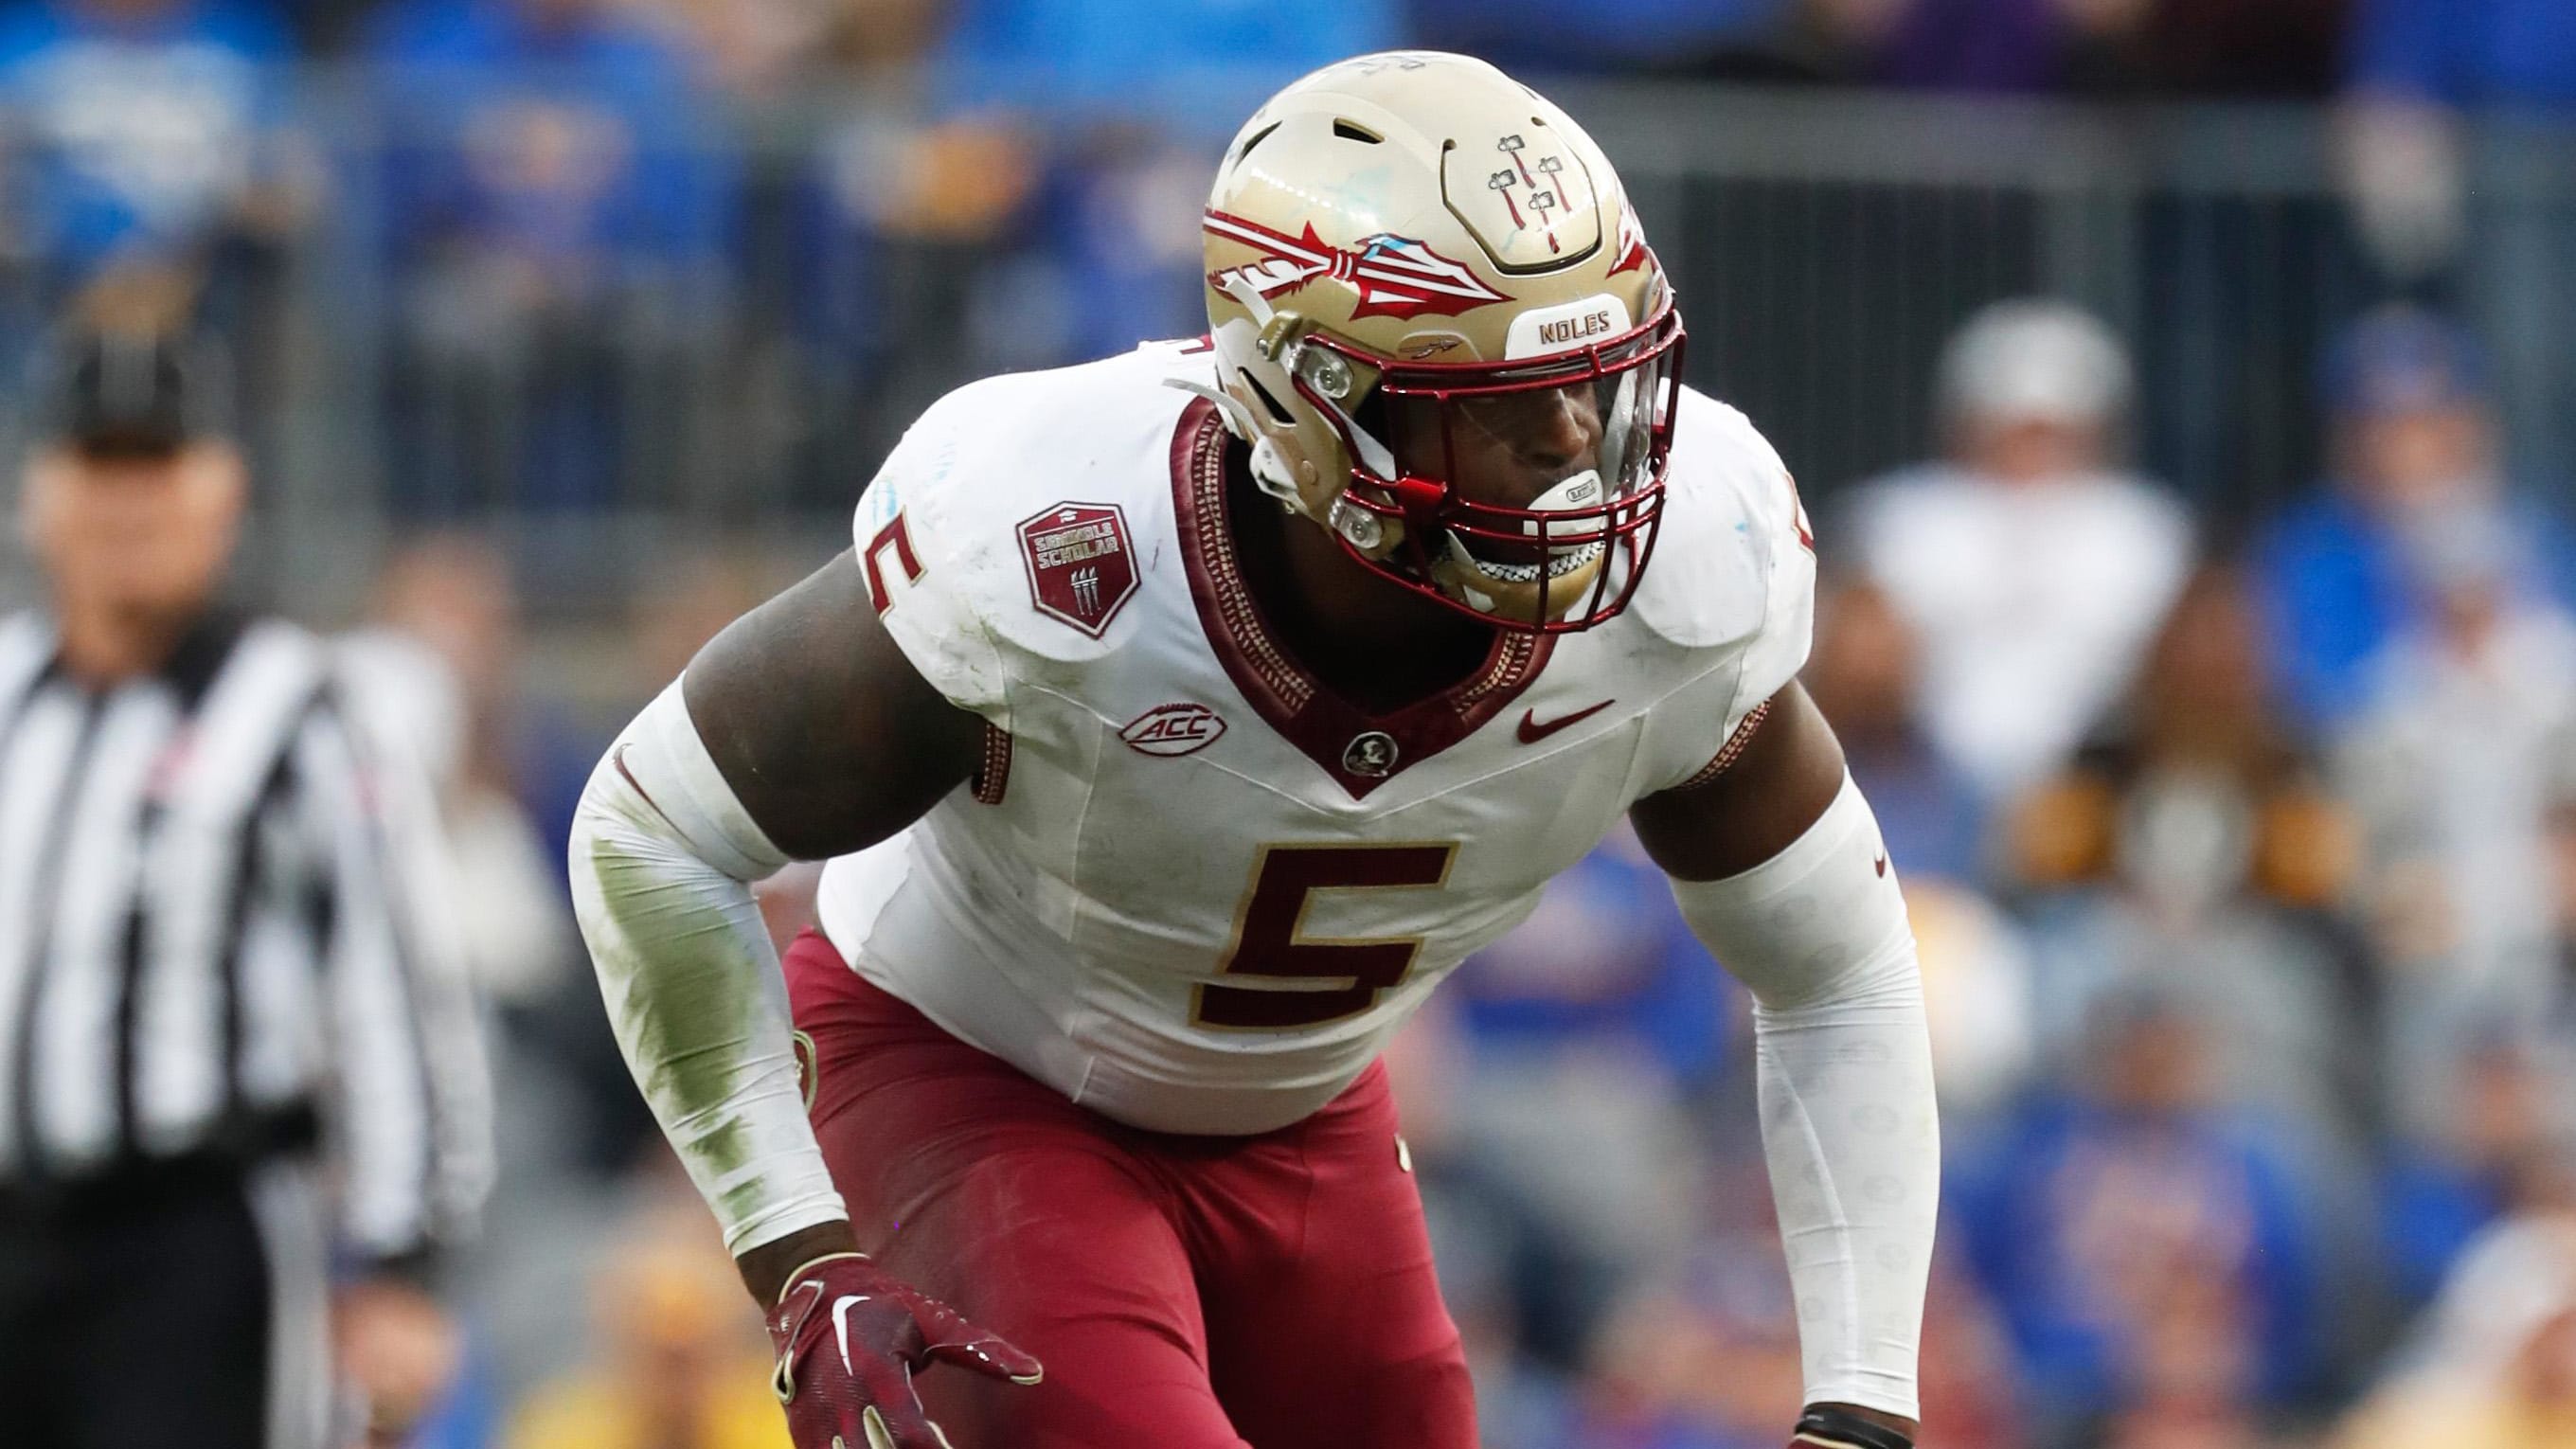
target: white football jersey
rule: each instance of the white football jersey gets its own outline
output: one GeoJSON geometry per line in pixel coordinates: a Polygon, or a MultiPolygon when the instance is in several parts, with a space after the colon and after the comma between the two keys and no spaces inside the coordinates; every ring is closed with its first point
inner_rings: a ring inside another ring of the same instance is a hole
{"type": "Polygon", "coordinates": [[[1807,652],[1815,572],[1804,518],[1783,465],[1740,413],[1692,391],[1682,395],[1661,537],[1628,611],[1601,627],[1549,639],[1498,632],[1488,663],[1458,688],[1378,716],[1339,698],[1272,640],[1238,573],[1228,539],[1223,430],[1214,408],[1167,383],[1216,381],[1205,344],[1174,343],[1067,369],[986,379],[943,398],[908,432],[860,502],[858,556],[888,632],[930,685],[989,723],[983,769],[903,835],[826,868],[819,907],[824,931],[854,968],[952,1033],[1114,1119],[1156,1131],[1239,1134],[1276,1129],[1312,1113],[1348,1085],[1445,974],[1529,913],[1546,881],[1588,853],[1635,800],[1710,770],[1754,709],[1791,679],[1807,652]]]}

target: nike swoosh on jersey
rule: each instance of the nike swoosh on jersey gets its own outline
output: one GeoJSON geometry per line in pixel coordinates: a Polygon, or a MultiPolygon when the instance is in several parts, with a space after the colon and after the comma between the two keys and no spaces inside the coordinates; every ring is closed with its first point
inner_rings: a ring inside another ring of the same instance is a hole
{"type": "Polygon", "coordinates": [[[1533,710],[1526,710],[1517,728],[1517,740],[1523,744],[1536,743],[1609,707],[1616,699],[1606,699],[1592,706],[1544,723],[1537,721],[1533,710]]]}

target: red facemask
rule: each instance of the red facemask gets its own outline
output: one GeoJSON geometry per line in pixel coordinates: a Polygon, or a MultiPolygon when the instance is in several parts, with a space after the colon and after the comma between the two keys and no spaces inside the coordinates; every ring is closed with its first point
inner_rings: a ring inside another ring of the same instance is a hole
{"type": "Polygon", "coordinates": [[[1685,335],[1679,314],[1668,304],[1644,325],[1584,348],[1535,359],[1494,363],[1410,363],[1373,356],[1318,333],[1306,341],[1380,374],[1358,419],[1319,392],[1301,367],[1291,377],[1305,400],[1341,429],[1354,476],[1331,516],[1334,532],[1354,557],[1397,582],[1496,628],[1546,634],[1580,631],[1613,618],[1626,607],[1649,560],[1659,528],[1685,335]]]}

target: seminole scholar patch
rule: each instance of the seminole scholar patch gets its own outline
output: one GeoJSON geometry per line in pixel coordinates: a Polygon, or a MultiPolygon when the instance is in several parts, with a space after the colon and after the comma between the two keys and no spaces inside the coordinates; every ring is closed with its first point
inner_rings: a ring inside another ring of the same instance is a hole
{"type": "Polygon", "coordinates": [[[1057,504],[1017,525],[1035,609],[1097,638],[1138,586],[1132,548],[1121,510],[1114,505],[1067,502],[1057,504]]]}

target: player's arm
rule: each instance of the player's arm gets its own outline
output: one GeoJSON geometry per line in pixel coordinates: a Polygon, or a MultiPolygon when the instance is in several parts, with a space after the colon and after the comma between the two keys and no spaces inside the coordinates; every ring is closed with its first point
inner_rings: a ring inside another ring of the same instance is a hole
{"type": "Polygon", "coordinates": [[[911,1392],[908,1373],[937,1359],[1027,1381],[1037,1364],[858,1258],[853,1234],[803,1107],[783,977],[749,886],[789,860],[822,858],[863,848],[899,832],[970,775],[979,756],[982,723],[928,686],[881,627],[861,566],[847,553],[725,629],[620,736],[594,772],[575,818],[570,865],[577,914],[597,967],[614,1032],[649,1105],[720,1224],[780,1346],[779,1388],[799,1444],[860,1443],[930,1449],[938,1442],[911,1392]]]}
{"type": "Polygon", "coordinates": [[[1802,688],[1793,681],[1773,697],[1732,762],[1706,781],[1641,799],[1631,816],[1648,854],[1672,877],[1674,892],[1695,933],[1754,994],[1762,1130],[1798,1311],[1808,1413],[1797,1429],[1799,1442],[1870,1449],[1911,1444],[1918,1414],[1917,1353],[1938,1196],[1939,1148],[1921,984],[1902,899],[1869,808],[1848,777],[1838,742],[1802,688]]]}
{"type": "Polygon", "coordinates": [[[754,1292],[773,1302],[776,1281],[800,1247],[849,1247],[848,1227],[802,1109],[781,974],[749,887],[790,859],[817,859],[862,848],[901,830],[972,770],[979,725],[924,684],[879,625],[861,570],[847,553],[729,626],[618,736],[594,773],[576,816],[571,865],[577,912],[598,968],[613,1025],[644,1093],[745,1265],[754,1292]]]}

